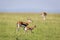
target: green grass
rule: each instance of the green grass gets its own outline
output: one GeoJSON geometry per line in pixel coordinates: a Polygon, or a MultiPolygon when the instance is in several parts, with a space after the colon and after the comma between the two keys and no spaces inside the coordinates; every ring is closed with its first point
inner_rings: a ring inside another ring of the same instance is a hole
{"type": "Polygon", "coordinates": [[[0,14],[0,40],[60,40],[60,14],[48,14],[46,18],[46,21],[43,21],[40,14],[6,14],[2,13],[4,14],[0,14]],[[25,33],[23,29],[21,28],[17,33],[16,30],[16,25],[17,21],[26,21],[29,16],[33,21],[33,23],[30,23],[29,27],[30,26],[36,25],[37,26],[33,31],[33,33],[32,33],[29,31],[25,33]]]}

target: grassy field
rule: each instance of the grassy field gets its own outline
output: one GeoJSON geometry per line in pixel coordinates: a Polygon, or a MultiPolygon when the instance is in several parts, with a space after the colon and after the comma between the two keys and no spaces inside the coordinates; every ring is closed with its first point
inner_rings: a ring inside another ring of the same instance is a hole
{"type": "Polygon", "coordinates": [[[46,18],[46,21],[43,21],[40,14],[8,14],[0,13],[0,40],[60,40],[60,14],[48,14],[46,18]],[[16,25],[17,21],[26,21],[29,16],[33,21],[33,23],[30,23],[29,27],[30,26],[36,25],[37,26],[33,31],[33,33],[29,32],[31,31],[23,32],[25,31],[21,28],[17,33],[16,30],[16,25]]]}

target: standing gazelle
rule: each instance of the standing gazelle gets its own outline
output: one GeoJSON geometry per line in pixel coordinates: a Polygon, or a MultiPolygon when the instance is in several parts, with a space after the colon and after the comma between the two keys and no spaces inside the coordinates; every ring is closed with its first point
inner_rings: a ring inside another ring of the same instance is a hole
{"type": "Polygon", "coordinates": [[[41,13],[41,15],[44,21],[45,20],[46,20],[47,13],[46,12],[42,12],[44,13],[41,13]]]}
{"type": "Polygon", "coordinates": [[[19,21],[17,23],[17,29],[18,31],[20,27],[23,27],[24,28],[28,26],[30,22],[31,24],[32,21],[31,20],[27,20],[27,22],[19,21]]]}

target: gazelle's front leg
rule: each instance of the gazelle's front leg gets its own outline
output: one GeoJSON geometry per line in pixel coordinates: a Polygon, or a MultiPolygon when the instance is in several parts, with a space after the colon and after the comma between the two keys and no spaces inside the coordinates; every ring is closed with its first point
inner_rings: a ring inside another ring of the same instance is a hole
{"type": "Polygon", "coordinates": [[[20,24],[17,24],[17,26],[16,30],[19,31],[20,27],[20,24]]]}

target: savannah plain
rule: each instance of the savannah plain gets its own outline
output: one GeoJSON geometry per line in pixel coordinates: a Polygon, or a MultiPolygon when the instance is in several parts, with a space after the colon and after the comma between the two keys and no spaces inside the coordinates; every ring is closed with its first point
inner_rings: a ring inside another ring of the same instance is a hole
{"type": "Polygon", "coordinates": [[[52,13],[50,14],[48,13],[46,17],[46,20],[44,21],[41,16],[40,13],[34,13],[36,14],[32,13],[0,13],[0,40],[60,40],[60,14],[56,14],[52,13]],[[36,25],[36,29],[35,27],[32,34],[29,30],[26,32],[24,32],[23,28],[19,28],[21,29],[18,31],[16,31],[17,23],[17,21],[25,21],[23,22],[27,21],[27,18],[31,18],[33,22],[28,25],[31,26],[36,25]]]}

